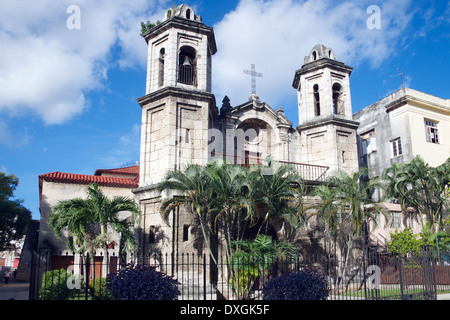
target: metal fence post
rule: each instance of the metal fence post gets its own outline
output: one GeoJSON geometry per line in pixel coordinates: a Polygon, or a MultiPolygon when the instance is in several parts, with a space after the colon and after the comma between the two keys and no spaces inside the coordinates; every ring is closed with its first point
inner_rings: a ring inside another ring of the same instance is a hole
{"type": "Polygon", "coordinates": [[[400,285],[401,299],[404,300],[403,286],[402,275],[401,261],[401,257],[399,254],[398,259],[398,268],[400,269],[398,269],[400,285]]]}
{"type": "MultiPolygon", "coordinates": [[[[31,257],[30,272],[30,276],[29,295],[29,300],[34,300],[35,298],[36,284],[37,280],[36,279],[38,278],[37,273],[39,269],[37,267],[36,269],[35,256],[39,254],[35,251],[31,251],[31,257]]],[[[39,262],[39,258],[38,256],[38,260],[39,262]]]]}
{"type": "Polygon", "coordinates": [[[86,271],[85,288],[85,300],[88,300],[88,288],[89,284],[90,266],[90,260],[89,253],[87,253],[86,256],[85,267],[86,271]]]}
{"type": "Polygon", "coordinates": [[[203,300],[206,300],[206,255],[204,252],[203,257],[203,300]]]}
{"type": "Polygon", "coordinates": [[[435,273],[435,269],[433,255],[433,248],[428,246],[422,248],[422,254],[423,260],[422,258],[423,278],[423,288],[424,292],[423,297],[424,300],[437,300],[437,293],[435,273]]]}

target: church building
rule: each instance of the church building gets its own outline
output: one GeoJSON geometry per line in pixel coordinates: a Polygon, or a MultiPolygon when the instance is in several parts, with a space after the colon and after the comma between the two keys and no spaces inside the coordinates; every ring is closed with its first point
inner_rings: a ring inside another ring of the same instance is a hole
{"type": "Polygon", "coordinates": [[[142,35],[148,46],[148,61],[146,95],[138,99],[142,113],[140,173],[139,187],[133,191],[142,210],[141,247],[146,253],[155,247],[166,252],[177,252],[194,250],[195,242],[190,240],[195,224],[193,217],[179,212],[174,216],[169,227],[163,222],[158,209],[163,198],[171,195],[158,193],[155,186],[164,179],[166,171],[181,170],[188,164],[204,165],[217,159],[224,159],[228,163],[237,165],[262,164],[269,154],[275,162],[294,164],[305,181],[323,181],[329,173],[340,169],[350,172],[358,169],[356,130],[359,123],[353,122],[349,80],[352,68],[339,61],[331,48],[317,44],[305,58],[303,66],[295,72],[292,85],[298,94],[299,126],[294,128],[281,107],[275,110],[260,100],[256,94],[251,94],[248,101],[232,107],[229,98],[224,96],[221,107],[217,106],[216,98],[211,92],[212,57],[217,50],[213,28],[203,25],[200,17],[188,6],[180,4],[174,12],[169,8],[162,23],[142,35]],[[167,239],[159,243],[154,239],[167,239]]]}
{"type": "MultiPolygon", "coordinates": [[[[156,188],[169,170],[182,170],[188,164],[206,165],[210,161],[221,159],[236,165],[262,164],[268,155],[281,164],[292,163],[307,182],[322,182],[332,171],[341,170],[351,172],[358,169],[357,135],[358,122],[353,121],[349,77],[353,69],[337,59],[332,49],[320,44],[314,46],[304,59],[303,65],[293,73],[292,85],[298,96],[299,125],[294,128],[281,107],[275,110],[253,93],[239,105],[232,106],[228,97],[222,97],[220,106],[212,90],[212,56],[218,51],[213,28],[206,26],[192,8],[186,5],[181,5],[174,9],[167,10],[163,21],[142,35],[148,46],[148,63],[145,95],[137,99],[142,111],[140,165],[127,168],[97,171],[93,176],[77,175],[56,172],[40,175],[41,226],[47,226],[46,222],[52,207],[60,200],[78,196],[87,183],[97,182],[110,195],[126,195],[135,198],[142,211],[140,225],[136,227],[140,252],[148,252],[154,249],[165,253],[202,251],[196,239],[196,222],[192,216],[178,212],[172,217],[170,227],[163,222],[159,210],[160,202],[173,194],[158,193],[156,188]]],[[[40,247],[56,252],[65,248],[62,241],[56,241],[49,230],[40,233],[40,247]]]]}

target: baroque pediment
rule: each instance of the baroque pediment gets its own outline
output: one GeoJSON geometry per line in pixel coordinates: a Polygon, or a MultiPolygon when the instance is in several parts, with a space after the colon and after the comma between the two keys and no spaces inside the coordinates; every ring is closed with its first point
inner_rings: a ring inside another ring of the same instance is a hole
{"type": "Polygon", "coordinates": [[[285,116],[283,108],[280,106],[276,112],[270,105],[269,106],[266,102],[262,102],[256,94],[252,94],[246,102],[234,107],[231,107],[229,97],[225,97],[224,101],[224,108],[221,109],[221,113],[224,112],[223,116],[230,116],[234,118],[240,118],[247,117],[251,115],[257,118],[261,117],[267,120],[270,120],[270,124],[274,127],[283,126],[292,127],[292,122],[285,116]]]}

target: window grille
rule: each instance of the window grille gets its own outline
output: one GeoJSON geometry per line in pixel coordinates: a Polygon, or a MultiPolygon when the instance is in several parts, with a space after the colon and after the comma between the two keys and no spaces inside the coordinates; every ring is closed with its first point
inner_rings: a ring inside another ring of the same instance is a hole
{"type": "Polygon", "coordinates": [[[401,212],[390,212],[390,227],[393,228],[400,228],[401,226],[401,219],[402,215],[401,212]]]}
{"type": "Polygon", "coordinates": [[[196,80],[195,71],[193,67],[192,66],[188,66],[180,65],[179,76],[179,82],[185,84],[191,85],[195,85],[196,84],[196,80]]]}

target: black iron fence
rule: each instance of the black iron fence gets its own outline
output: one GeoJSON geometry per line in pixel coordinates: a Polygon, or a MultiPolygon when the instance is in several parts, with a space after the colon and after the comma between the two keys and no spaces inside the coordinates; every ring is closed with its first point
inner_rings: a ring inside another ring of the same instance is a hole
{"type": "Polygon", "coordinates": [[[315,255],[305,256],[300,254],[292,258],[276,258],[271,260],[256,258],[241,260],[235,260],[231,263],[225,259],[213,259],[207,254],[200,255],[183,253],[179,254],[171,254],[149,253],[145,258],[138,255],[119,256],[98,254],[93,260],[81,254],[63,253],[54,256],[48,252],[35,256],[32,270],[33,274],[30,286],[30,299],[63,299],[74,300],[106,299],[110,298],[106,288],[106,277],[116,273],[130,264],[155,266],[158,271],[171,276],[178,281],[179,300],[240,300],[245,299],[260,300],[264,299],[262,290],[265,283],[283,273],[305,270],[313,270],[323,275],[328,280],[329,300],[365,300],[369,299],[420,300],[432,300],[450,296],[450,252],[442,252],[438,254],[429,247],[417,254],[389,255],[385,253],[373,252],[346,259],[328,255],[315,255]]]}

